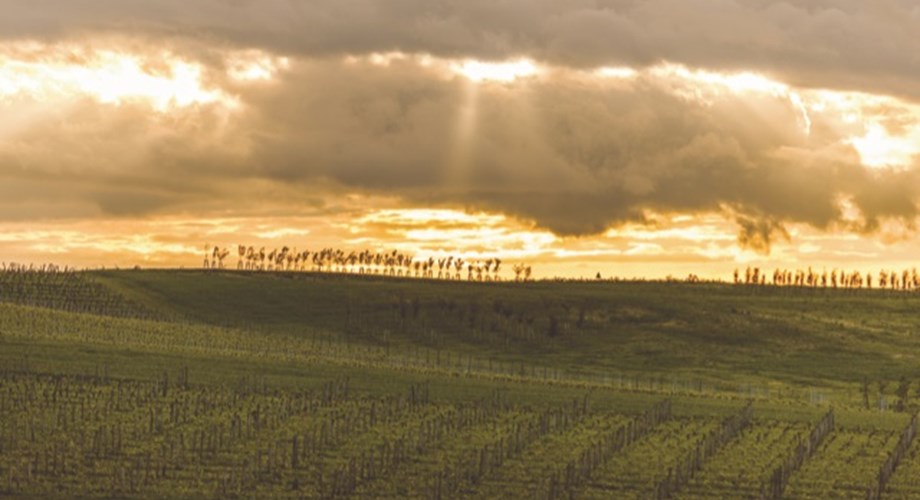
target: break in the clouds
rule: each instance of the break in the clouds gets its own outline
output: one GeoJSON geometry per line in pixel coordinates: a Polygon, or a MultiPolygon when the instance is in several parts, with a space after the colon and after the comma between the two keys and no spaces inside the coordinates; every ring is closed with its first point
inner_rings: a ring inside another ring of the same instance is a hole
{"type": "Polygon", "coordinates": [[[346,193],[388,197],[407,207],[441,207],[501,214],[559,236],[600,235],[635,222],[654,227],[654,214],[717,215],[735,223],[738,243],[759,252],[796,237],[789,225],[804,225],[824,232],[877,233],[893,225],[912,231],[918,214],[920,133],[920,36],[920,8],[910,1],[821,1],[798,5],[766,1],[396,1],[256,1],[148,2],[99,0],[92,2],[5,2],[0,34],[0,218],[8,220],[189,216],[288,217],[336,210],[336,199],[346,193]]]}

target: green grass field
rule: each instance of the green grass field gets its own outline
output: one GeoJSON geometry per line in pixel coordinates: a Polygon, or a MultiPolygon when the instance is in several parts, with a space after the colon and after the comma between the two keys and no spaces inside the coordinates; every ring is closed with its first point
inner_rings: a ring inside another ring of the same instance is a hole
{"type": "MultiPolygon", "coordinates": [[[[676,495],[688,498],[741,498],[766,492],[774,469],[788,458],[830,407],[836,414],[835,428],[790,476],[784,493],[791,498],[864,497],[920,403],[920,296],[911,293],[644,282],[565,282],[479,283],[332,274],[172,270],[102,271],[53,276],[0,273],[0,496],[82,497],[505,498],[656,498],[658,486],[686,454],[708,444],[719,423],[753,399],[754,423],[714,449],[676,495]],[[640,423],[644,412],[669,398],[668,418],[650,427],[640,423]]],[[[885,498],[912,498],[920,487],[908,474],[920,466],[920,454],[911,446],[886,486],[885,498]]]]}

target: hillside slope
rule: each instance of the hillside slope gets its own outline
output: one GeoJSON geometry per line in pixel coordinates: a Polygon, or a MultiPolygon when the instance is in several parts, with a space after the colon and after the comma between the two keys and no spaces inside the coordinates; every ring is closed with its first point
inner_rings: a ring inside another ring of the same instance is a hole
{"type": "Polygon", "coordinates": [[[254,273],[183,271],[100,272],[95,279],[161,311],[197,322],[281,336],[313,335],[317,331],[330,332],[343,341],[397,349],[430,348],[507,361],[533,363],[588,374],[662,374],[723,380],[736,384],[771,381],[811,385],[857,384],[865,378],[894,380],[920,377],[917,361],[920,319],[915,313],[920,305],[920,296],[876,291],[844,291],[701,284],[632,283],[480,283],[393,279],[306,273],[254,273]]]}

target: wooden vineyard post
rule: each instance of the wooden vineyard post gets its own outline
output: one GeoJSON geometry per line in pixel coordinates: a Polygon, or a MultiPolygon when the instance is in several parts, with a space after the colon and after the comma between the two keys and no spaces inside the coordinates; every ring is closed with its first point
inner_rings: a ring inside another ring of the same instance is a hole
{"type": "Polygon", "coordinates": [[[916,436],[918,428],[918,414],[915,413],[908,425],[902,432],[901,436],[893,451],[887,458],[880,469],[873,484],[870,484],[867,489],[866,496],[866,500],[879,500],[886,488],[888,482],[890,478],[894,473],[900,462],[909,449],[916,436]]]}
{"type": "MultiPolygon", "coordinates": [[[[570,461],[551,475],[544,488],[544,493],[547,498],[574,497],[576,491],[591,475],[599,467],[606,463],[611,457],[636,440],[650,433],[660,424],[670,419],[672,415],[672,400],[668,398],[636,417],[626,424],[606,434],[582,452],[578,458],[570,461]]],[[[583,416],[587,413],[587,395],[579,403],[576,399],[574,409],[583,416]]],[[[544,423],[540,431],[546,433],[549,429],[544,423]]]]}
{"type": "Polygon", "coordinates": [[[774,470],[768,483],[761,486],[760,500],[781,498],[791,476],[817,449],[829,433],[833,431],[835,422],[833,409],[830,409],[811,432],[806,440],[801,441],[790,456],[779,466],[774,470]]]}
{"type": "Polygon", "coordinates": [[[673,468],[669,471],[668,476],[659,481],[656,488],[656,498],[660,500],[670,498],[691,480],[695,473],[699,471],[708,460],[733,439],[744,429],[751,425],[753,420],[752,401],[749,401],[738,414],[726,418],[720,426],[697,443],[696,447],[683,457],[679,459],[673,468]]]}

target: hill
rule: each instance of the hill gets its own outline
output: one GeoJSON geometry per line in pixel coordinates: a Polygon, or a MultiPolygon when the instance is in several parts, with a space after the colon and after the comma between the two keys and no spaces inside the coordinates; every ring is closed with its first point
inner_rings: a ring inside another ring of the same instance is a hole
{"type": "Polygon", "coordinates": [[[178,315],[193,322],[257,331],[268,335],[301,336],[321,331],[342,341],[402,349],[429,348],[515,363],[536,364],[586,376],[658,376],[728,382],[735,385],[768,386],[771,382],[821,388],[853,387],[867,378],[874,381],[920,380],[919,295],[885,291],[853,291],[704,284],[621,282],[577,282],[475,283],[304,273],[254,273],[183,271],[99,272],[96,279],[167,315],[178,315]]]}
{"type": "Polygon", "coordinates": [[[646,282],[457,282],[333,274],[165,270],[0,276],[0,494],[54,496],[231,496],[443,498],[657,497],[716,498],[765,495],[865,497],[868,487],[906,498],[919,491],[910,478],[920,469],[920,456],[910,442],[917,378],[916,295],[886,292],[646,282]],[[896,456],[897,473],[881,482],[879,470],[896,456]]]}

